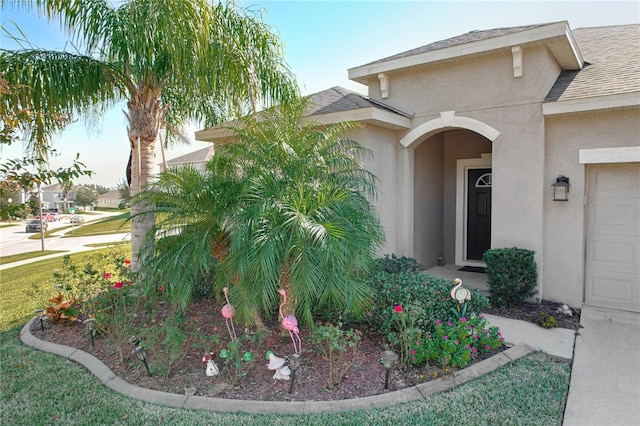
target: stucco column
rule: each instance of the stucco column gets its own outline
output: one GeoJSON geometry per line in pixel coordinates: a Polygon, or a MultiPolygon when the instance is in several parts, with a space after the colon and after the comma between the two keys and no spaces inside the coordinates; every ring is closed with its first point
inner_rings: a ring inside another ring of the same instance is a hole
{"type": "Polygon", "coordinates": [[[414,236],[413,232],[414,226],[414,149],[404,147],[397,150],[397,171],[396,190],[397,196],[396,215],[397,219],[396,228],[396,232],[398,236],[397,255],[410,257],[414,257],[414,236]]]}

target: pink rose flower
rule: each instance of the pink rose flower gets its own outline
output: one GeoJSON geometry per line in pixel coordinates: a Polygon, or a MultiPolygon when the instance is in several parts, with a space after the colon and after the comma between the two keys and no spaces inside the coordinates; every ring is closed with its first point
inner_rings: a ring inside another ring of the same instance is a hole
{"type": "Polygon", "coordinates": [[[396,305],[394,308],[395,311],[399,313],[400,313],[404,310],[403,309],[401,305],[396,305]]]}

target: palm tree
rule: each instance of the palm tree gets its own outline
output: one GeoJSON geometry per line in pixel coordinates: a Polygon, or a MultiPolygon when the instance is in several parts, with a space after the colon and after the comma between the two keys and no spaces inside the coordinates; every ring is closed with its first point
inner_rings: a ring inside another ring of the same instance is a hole
{"type": "Polygon", "coordinates": [[[243,183],[229,171],[229,166],[216,156],[210,162],[205,170],[199,170],[189,165],[170,169],[158,175],[153,191],[145,191],[136,198],[136,202],[154,206],[152,210],[143,214],[156,216],[155,225],[146,240],[144,250],[153,250],[153,255],[149,256],[142,267],[143,284],[149,291],[161,284],[169,297],[177,307],[185,309],[191,299],[196,281],[212,275],[212,271],[226,256],[229,246],[229,215],[236,211],[243,183]],[[151,235],[161,235],[157,241],[151,235]]]}
{"type": "MultiPolygon", "coordinates": [[[[279,41],[257,15],[230,4],[218,4],[205,0],[126,0],[119,2],[104,0],[0,0],[3,7],[8,3],[30,9],[34,8],[51,19],[57,19],[69,33],[74,35],[74,41],[84,52],[50,51],[34,48],[15,51],[2,50],[0,54],[0,70],[8,82],[22,88],[15,107],[21,110],[46,111],[69,111],[82,116],[98,114],[119,101],[126,101],[125,114],[131,151],[131,196],[139,193],[151,183],[154,172],[154,151],[162,133],[168,135],[164,143],[172,142],[189,120],[196,120],[212,125],[247,112],[259,106],[289,100],[297,91],[294,81],[282,58],[282,49],[279,41]]],[[[138,215],[153,207],[138,202],[132,209],[132,267],[137,270],[145,256],[141,249],[144,237],[153,227],[153,215],[138,215]]]]}
{"type": "Polygon", "coordinates": [[[354,141],[344,137],[345,132],[354,126],[346,123],[325,127],[304,118],[305,101],[266,110],[258,117],[249,117],[233,129],[237,142],[219,147],[216,156],[236,166],[236,172],[245,182],[238,208],[229,217],[229,249],[217,278],[219,287],[234,281],[232,299],[238,316],[250,321],[257,311],[270,315],[278,304],[278,289],[284,289],[288,297],[283,315],[296,314],[305,325],[312,325],[315,309],[341,310],[351,313],[361,313],[369,304],[370,289],[364,280],[385,237],[378,217],[371,203],[376,191],[376,177],[363,168],[360,161],[370,152],[354,141]]]}

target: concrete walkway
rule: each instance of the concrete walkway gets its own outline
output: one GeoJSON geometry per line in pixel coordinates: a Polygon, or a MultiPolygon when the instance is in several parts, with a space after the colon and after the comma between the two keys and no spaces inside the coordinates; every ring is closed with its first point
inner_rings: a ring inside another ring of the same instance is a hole
{"type": "Polygon", "coordinates": [[[581,313],[581,328],[576,340],[574,360],[568,398],[563,425],[568,426],[604,425],[619,426],[627,425],[632,426],[640,426],[640,313],[636,313],[588,306],[583,306],[581,313]]]}

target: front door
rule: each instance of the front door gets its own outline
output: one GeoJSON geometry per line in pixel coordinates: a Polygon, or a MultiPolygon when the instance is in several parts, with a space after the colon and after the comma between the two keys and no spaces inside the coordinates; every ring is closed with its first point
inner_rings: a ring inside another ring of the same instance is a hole
{"type": "Polygon", "coordinates": [[[481,169],[468,169],[468,176],[467,181],[468,195],[467,204],[468,208],[467,217],[467,237],[466,260],[471,260],[482,261],[483,253],[490,248],[491,238],[491,168],[483,168],[481,169]]]}

